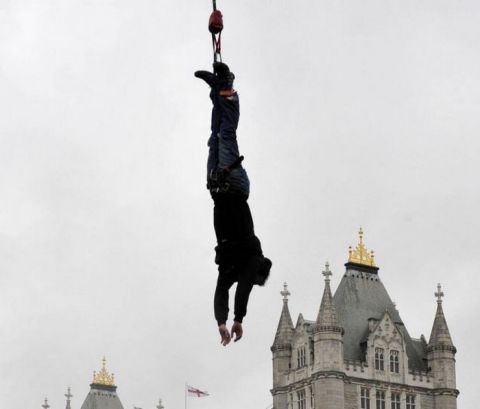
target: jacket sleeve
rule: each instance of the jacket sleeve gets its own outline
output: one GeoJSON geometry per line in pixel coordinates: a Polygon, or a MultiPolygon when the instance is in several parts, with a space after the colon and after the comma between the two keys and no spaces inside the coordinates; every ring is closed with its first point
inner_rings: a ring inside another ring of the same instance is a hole
{"type": "Polygon", "coordinates": [[[214,298],[214,310],[215,318],[219,326],[226,323],[228,318],[229,306],[229,290],[235,281],[230,276],[230,275],[220,270],[219,267],[219,274],[216,288],[214,298]]]}
{"type": "Polygon", "coordinates": [[[249,297],[255,281],[255,276],[261,265],[263,257],[259,256],[255,256],[249,258],[242,267],[238,276],[238,283],[235,295],[234,320],[241,323],[247,312],[247,308],[249,297]]]}

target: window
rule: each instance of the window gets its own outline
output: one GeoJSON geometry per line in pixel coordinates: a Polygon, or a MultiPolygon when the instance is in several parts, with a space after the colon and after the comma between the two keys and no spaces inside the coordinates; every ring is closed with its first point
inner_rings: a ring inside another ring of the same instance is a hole
{"type": "Polygon", "coordinates": [[[400,394],[395,392],[392,392],[391,395],[391,409],[399,409],[401,408],[400,403],[400,394]]]}
{"type": "Polygon", "coordinates": [[[399,352],[395,350],[392,350],[390,353],[390,372],[395,373],[399,373],[399,352]]]}
{"type": "Polygon", "coordinates": [[[375,351],[375,369],[378,370],[383,371],[384,369],[384,350],[381,348],[376,348],[375,351]]]}
{"type": "Polygon", "coordinates": [[[301,389],[303,390],[298,391],[297,394],[297,408],[300,409],[306,409],[306,403],[305,394],[305,390],[301,389]]]}
{"type": "Polygon", "coordinates": [[[407,395],[406,398],[406,409],[414,409],[416,408],[415,401],[415,395],[407,395]]]}
{"type": "Polygon", "coordinates": [[[305,347],[299,347],[297,351],[297,366],[298,368],[302,367],[306,365],[306,360],[305,347]]]}
{"type": "Polygon", "coordinates": [[[385,402],[385,391],[381,390],[377,390],[376,393],[376,409],[386,409],[385,402]]]}
{"type": "Polygon", "coordinates": [[[314,390],[313,386],[310,386],[309,390],[310,394],[310,408],[314,409],[314,401],[315,403],[314,394],[314,390]]]}
{"type": "Polygon", "coordinates": [[[365,388],[361,388],[361,409],[370,409],[370,395],[369,397],[370,392],[369,389],[365,388]]]}

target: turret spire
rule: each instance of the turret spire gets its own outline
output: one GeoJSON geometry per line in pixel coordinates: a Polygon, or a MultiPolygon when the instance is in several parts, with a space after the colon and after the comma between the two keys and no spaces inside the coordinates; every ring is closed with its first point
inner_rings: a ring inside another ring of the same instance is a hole
{"type": "Polygon", "coordinates": [[[290,295],[287,284],[285,281],[283,291],[280,292],[283,298],[283,306],[278,326],[273,345],[273,347],[284,345],[290,343],[293,332],[293,324],[289,310],[288,305],[288,296],[290,295]]]}
{"type": "Polygon", "coordinates": [[[67,398],[66,405],[66,409],[71,409],[71,398],[74,396],[71,393],[71,388],[69,387],[67,388],[67,392],[64,396],[67,398]]]}
{"type": "Polygon", "coordinates": [[[157,406],[155,407],[158,409],[164,409],[164,407],[162,403],[162,399],[159,399],[159,402],[157,406]]]}
{"type": "Polygon", "coordinates": [[[49,403],[48,405],[48,400],[49,399],[45,398],[44,403],[41,407],[44,409],[49,409],[50,407],[49,403]]]}
{"type": "Polygon", "coordinates": [[[341,330],[338,323],[337,317],[330,286],[330,278],[332,275],[329,264],[330,263],[326,262],[324,271],[322,273],[325,278],[325,284],[324,291],[319,311],[316,322],[316,326],[317,330],[337,330],[341,330]]]}
{"type": "Polygon", "coordinates": [[[292,295],[291,294],[288,290],[288,286],[286,282],[284,282],[284,290],[279,293],[283,296],[283,299],[284,303],[288,303],[288,296],[292,295]]]}
{"type": "Polygon", "coordinates": [[[453,347],[453,344],[443,310],[442,305],[444,294],[442,290],[441,284],[437,284],[437,292],[434,294],[437,299],[437,309],[433,326],[429,342],[429,347],[453,347]]]}

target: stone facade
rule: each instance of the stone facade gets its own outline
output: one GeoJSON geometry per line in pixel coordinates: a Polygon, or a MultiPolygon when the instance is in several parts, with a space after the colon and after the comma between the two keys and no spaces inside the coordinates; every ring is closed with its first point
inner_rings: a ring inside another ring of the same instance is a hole
{"type": "Polygon", "coordinates": [[[437,293],[437,310],[429,342],[422,336],[418,339],[411,338],[379,277],[378,268],[374,265],[373,254],[369,257],[363,244],[361,232],[360,241],[355,252],[350,251],[350,258],[346,265],[346,271],[333,297],[330,288],[331,273],[327,264],[325,271],[325,288],[316,322],[305,320],[301,313],[294,327],[288,308],[288,291],[285,284],[283,295],[283,307],[274,342],[271,348],[273,356],[273,409],[456,409],[458,392],[455,381],[455,350],[441,306],[443,294],[439,285],[437,293]]]}

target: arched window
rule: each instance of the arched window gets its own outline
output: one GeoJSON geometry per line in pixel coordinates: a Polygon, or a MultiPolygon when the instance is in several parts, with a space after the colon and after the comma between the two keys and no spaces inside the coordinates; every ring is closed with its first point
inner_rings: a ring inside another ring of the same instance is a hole
{"type": "Polygon", "coordinates": [[[361,388],[361,409],[370,409],[370,392],[368,388],[361,388]]]}
{"type": "Polygon", "coordinates": [[[298,368],[300,368],[306,365],[306,353],[304,345],[303,347],[298,348],[297,353],[297,364],[298,368]]]}
{"type": "Polygon", "coordinates": [[[406,398],[406,408],[409,409],[416,409],[415,400],[415,395],[407,395],[406,398]]]}
{"type": "Polygon", "coordinates": [[[400,393],[396,392],[392,392],[391,395],[391,409],[401,409],[400,393]]]}
{"type": "Polygon", "coordinates": [[[376,409],[386,409],[385,396],[385,391],[383,390],[377,390],[376,393],[376,409]]]}
{"type": "Polygon", "coordinates": [[[303,389],[298,391],[297,392],[297,404],[298,409],[306,409],[306,405],[305,390],[303,389]]]}
{"type": "Polygon", "coordinates": [[[384,371],[384,349],[382,348],[376,348],[375,351],[375,369],[377,370],[384,371]]]}
{"type": "Polygon", "coordinates": [[[390,353],[390,372],[395,373],[399,373],[399,352],[395,350],[391,350],[390,353]]]}

